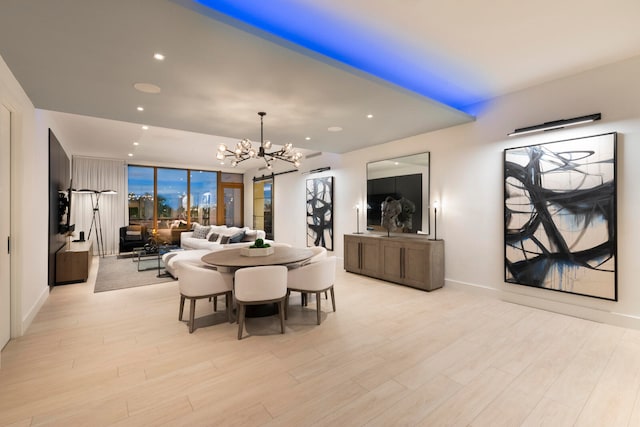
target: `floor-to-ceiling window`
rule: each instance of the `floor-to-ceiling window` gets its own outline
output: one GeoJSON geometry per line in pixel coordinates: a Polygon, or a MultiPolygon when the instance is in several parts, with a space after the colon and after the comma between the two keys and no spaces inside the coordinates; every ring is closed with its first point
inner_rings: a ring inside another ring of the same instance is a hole
{"type": "Polygon", "coordinates": [[[196,171],[190,171],[190,217],[192,222],[196,222],[202,225],[209,225],[217,223],[217,202],[218,172],[196,171]]]}
{"type": "Polygon", "coordinates": [[[243,226],[243,175],[208,171],[128,165],[129,224],[143,225],[162,242],[177,243],[181,232],[190,228],[194,222],[204,225],[225,224],[231,226],[243,226]],[[218,209],[218,199],[224,200],[223,209],[218,209]]]}
{"type": "Polygon", "coordinates": [[[224,201],[223,207],[223,211],[218,213],[218,223],[230,226],[238,226],[243,223],[243,209],[244,197],[243,193],[244,187],[242,174],[222,173],[219,193],[219,197],[224,201]]]}
{"type": "Polygon", "coordinates": [[[133,166],[128,166],[128,201],[129,223],[133,225],[144,225],[149,229],[153,229],[155,225],[154,211],[155,189],[154,180],[155,170],[153,167],[133,166]]]}
{"type": "Polygon", "coordinates": [[[187,179],[188,171],[183,169],[156,168],[156,228],[159,239],[164,242],[178,243],[179,239],[179,233],[188,228],[189,219],[187,215],[187,209],[188,203],[187,199],[188,185],[187,179]]]}

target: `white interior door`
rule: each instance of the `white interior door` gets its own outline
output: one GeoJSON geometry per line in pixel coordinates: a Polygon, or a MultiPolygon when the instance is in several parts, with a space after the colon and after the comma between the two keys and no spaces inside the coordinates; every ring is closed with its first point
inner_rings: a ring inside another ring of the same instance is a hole
{"type": "Polygon", "coordinates": [[[0,104],[0,350],[4,347],[10,338],[11,325],[10,276],[10,255],[8,246],[10,233],[10,111],[0,104]]]}

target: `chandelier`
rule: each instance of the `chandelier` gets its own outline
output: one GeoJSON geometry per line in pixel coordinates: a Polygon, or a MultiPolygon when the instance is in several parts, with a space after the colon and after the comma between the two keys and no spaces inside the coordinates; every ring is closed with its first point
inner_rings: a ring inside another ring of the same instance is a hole
{"type": "Polygon", "coordinates": [[[301,153],[293,149],[293,145],[290,143],[285,144],[281,149],[274,151],[266,151],[271,149],[272,143],[268,140],[264,140],[263,133],[263,118],[267,112],[258,112],[260,119],[261,134],[260,137],[260,146],[256,149],[253,145],[252,141],[248,139],[244,139],[238,142],[234,150],[229,149],[225,144],[219,144],[218,151],[216,157],[223,165],[226,158],[232,158],[231,165],[233,167],[246,160],[260,157],[264,159],[268,169],[271,170],[273,161],[279,159],[293,164],[296,168],[300,166],[302,157],[301,153]]]}

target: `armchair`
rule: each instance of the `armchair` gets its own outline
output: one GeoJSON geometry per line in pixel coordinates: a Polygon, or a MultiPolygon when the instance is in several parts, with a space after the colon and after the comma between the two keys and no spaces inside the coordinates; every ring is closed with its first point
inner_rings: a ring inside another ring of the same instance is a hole
{"type": "Polygon", "coordinates": [[[134,248],[143,246],[147,242],[149,237],[145,226],[141,225],[132,225],[121,227],[119,231],[120,240],[119,245],[119,253],[127,252],[131,252],[134,248]]]}

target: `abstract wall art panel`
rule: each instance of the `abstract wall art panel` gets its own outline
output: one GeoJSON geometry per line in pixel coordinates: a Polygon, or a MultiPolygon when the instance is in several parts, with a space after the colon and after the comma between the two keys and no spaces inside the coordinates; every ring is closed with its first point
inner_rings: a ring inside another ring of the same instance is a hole
{"type": "Polygon", "coordinates": [[[306,179],[306,213],[307,235],[307,246],[321,246],[331,251],[333,250],[333,177],[306,179]]]}
{"type": "Polygon", "coordinates": [[[504,150],[504,182],[505,282],[617,301],[616,262],[617,249],[616,212],[616,132],[602,135],[509,149],[504,150]]]}

